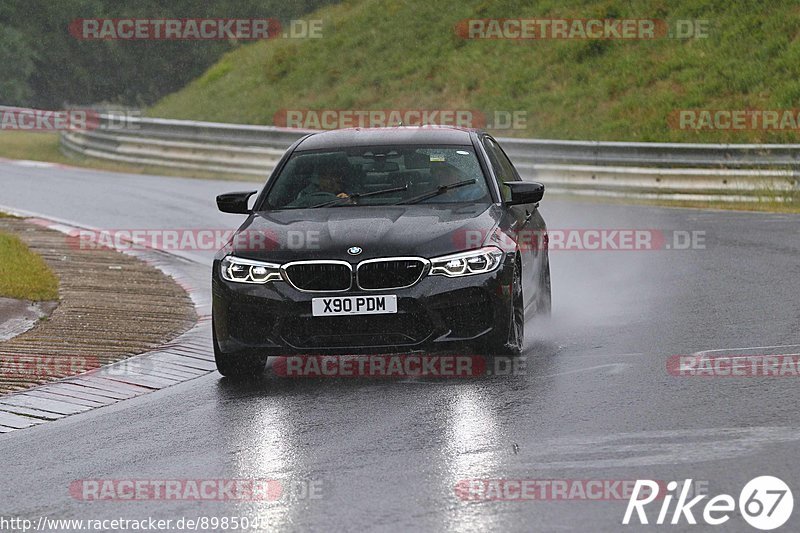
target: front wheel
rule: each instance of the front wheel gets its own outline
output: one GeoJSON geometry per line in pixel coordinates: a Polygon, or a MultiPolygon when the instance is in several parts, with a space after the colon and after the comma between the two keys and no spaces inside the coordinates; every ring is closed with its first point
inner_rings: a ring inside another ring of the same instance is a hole
{"type": "Polygon", "coordinates": [[[217,342],[216,335],[217,334],[213,333],[213,345],[216,365],[219,372],[226,377],[235,380],[255,379],[263,373],[266,365],[266,357],[262,356],[229,354],[221,351],[217,342]]]}
{"type": "Polygon", "coordinates": [[[489,356],[495,355],[516,357],[521,355],[523,351],[525,316],[522,291],[522,279],[521,266],[519,261],[515,261],[513,274],[512,278],[508,324],[505,329],[506,333],[502,337],[493,339],[485,344],[486,351],[489,356]]]}
{"type": "Polygon", "coordinates": [[[536,310],[536,314],[547,317],[550,316],[552,307],[551,286],[551,278],[550,273],[549,256],[546,255],[543,262],[542,273],[540,279],[540,285],[538,291],[536,310]]]}

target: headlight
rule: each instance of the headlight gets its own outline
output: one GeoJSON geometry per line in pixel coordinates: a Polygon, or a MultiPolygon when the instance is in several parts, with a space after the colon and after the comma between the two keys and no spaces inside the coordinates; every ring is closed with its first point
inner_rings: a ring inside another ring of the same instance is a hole
{"type": "Polygon", "coordinates": [[[220,263],[222,279],[233,282],[263,284],[273,281],[281,280],[280,265],[276,264],[246,259],[228,255],[220,263]]]}
{"type": "Polygon", "coordinates": [[[490,246],[471,251],[454,254],[431,259],[431,267],[429,275],[443,275],[449,277],[459,277],[490,272],[496,269],[501,262],[504,254],[499,248],[490,246]]]}

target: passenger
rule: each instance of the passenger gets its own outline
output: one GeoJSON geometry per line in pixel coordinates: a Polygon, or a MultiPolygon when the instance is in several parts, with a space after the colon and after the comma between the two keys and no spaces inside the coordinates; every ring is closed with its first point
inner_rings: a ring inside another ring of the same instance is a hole
{"type": "Polygon", "coordinates": [[[431,166],[431,174],[434,179],[437,186],[453,184],[466,179],[460,171],[455,166],[446,163],[442,164],[431,166]]]}
{"type": "MultiPolygon", "coordinates": [[[[435,186],[441,186],[450,185],[470,179],[466,176],[456,167],[447,163],[432,164],[431,171],[431,175],[434,180],[435,186]]],[[[434,201],[451,201],[455,202],[468,201],[473,201],[480,197],[484,194],[476,184],[461,186],[438,197],[434,201]]]]}

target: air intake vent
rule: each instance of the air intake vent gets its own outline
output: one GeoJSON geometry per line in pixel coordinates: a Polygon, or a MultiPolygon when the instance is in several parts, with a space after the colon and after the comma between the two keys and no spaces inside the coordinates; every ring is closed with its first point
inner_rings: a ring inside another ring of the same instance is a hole
{"type": "Polygon", "coordinates": [[[316,292],[339,292],[349,290],[352,284],[352,268],[349,263],[342,261],[299,261],[286,264],[282,267],[289,282],[296,288],[303,291],[316,292]]]}
{"type": "Polygon", "coordinates": [[[416,284],[425,272],[428,262],[421,258],[387,258],[362,261],[357,267],[357,277],[358,285],[361,289],[368,290],[394,289],[408,287],[416,284]]]}

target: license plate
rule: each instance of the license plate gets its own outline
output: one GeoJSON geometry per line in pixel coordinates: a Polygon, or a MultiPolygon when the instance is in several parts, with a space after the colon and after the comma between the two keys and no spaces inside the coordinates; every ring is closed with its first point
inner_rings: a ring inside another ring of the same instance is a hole
{"type": "Polygon", "coordinates": [[[397,299],[396,295],[367,295],[363,296],[312,298],[312,316],[356,315],[397,313],[397,299]]]}

